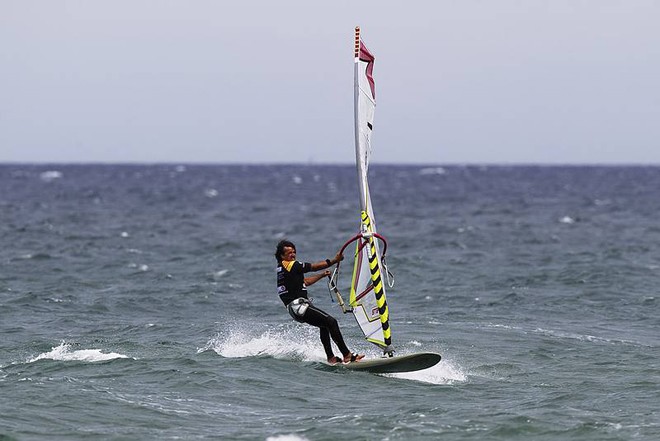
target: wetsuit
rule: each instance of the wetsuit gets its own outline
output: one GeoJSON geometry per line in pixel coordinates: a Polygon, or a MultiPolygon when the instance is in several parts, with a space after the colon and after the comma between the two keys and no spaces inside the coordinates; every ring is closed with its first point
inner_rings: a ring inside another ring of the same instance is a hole
{"type": "Polygon", "coordinates": [[[312,265],[306,262],[292,261],[281,261],[277,268],[277,277],[278,293],[282,301],[286,306],[291,316],[297,321],[306,323],[320,328],[320,336],[327,358],[333,357],[330,337],[345,357],[350,352],[344,341],[336,319],[315,306],[308,300],[307,289],[304,280],[304,273],[312,271],[312,265]]]}

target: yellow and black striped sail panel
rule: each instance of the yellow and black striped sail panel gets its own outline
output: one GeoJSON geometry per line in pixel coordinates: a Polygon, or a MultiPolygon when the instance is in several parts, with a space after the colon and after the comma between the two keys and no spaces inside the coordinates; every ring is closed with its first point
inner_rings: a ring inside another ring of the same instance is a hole
{"type": "Polygon", "coordinates": [[[366,235],[357,242],[350,299],[350,304],[353,308],[354,315],[367,340],[382,347],[387,347],[391,345],[391,333],[389,323],[389,315],[384,286],[381,275],[381,259],[377,240],[368,234],[372,232],[371,218],[364,210],[361,214],[361,230],[366,235]]]}

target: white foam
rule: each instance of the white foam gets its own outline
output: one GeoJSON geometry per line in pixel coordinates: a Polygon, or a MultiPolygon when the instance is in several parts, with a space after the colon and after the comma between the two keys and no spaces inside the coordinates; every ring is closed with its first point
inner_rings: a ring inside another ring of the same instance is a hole
{"type": "Polygon", "coordinates": [[[313,327],[294,324],[285,325],[275,330],[268,330],[257,335],[250,331],[245,330],[239,325],[233,325],[229,330],[222,332],[210,340],[204,348],[198,349],[198,353],[211,350],[226,358],[241,358],[267,355],[276,358],[309,361],[320,361],[325,360],[325,354],[318,337],[318,331],[313,327]]]}
{"type": "MultiPolygon", "coordinates": [[[[199,353],[211,350],[224,357],[231,358],[240,358],[260,356],[269,356],[280,359],[321,362],[325,360],[325,354],[318,336],[318,331],[314,327],[292,323],[275,330],[267,330],[257,335],[248,325],[235,324],[211,339],[204,348],[197,349],[199,353]]],[[[384,374],[388,376],[434,384],[452,384],[456,382],[466,382],[468,377],[461,368],[449,360],[443,359],[439,364],[427,369],[410,373],[384,374]]],[[[416,352],[421,344],[413,340],[410,344],[414,348],[411,352],[416,352]]],[[[366,357],[379,357],[378,351],[369,351],[366,357]]],[[[397,355],[406,355],[405,350],[397,355]]],[[[362,348],[354,350],[363,352],[362,348]]]]}
{"type": "Polygon", "coordinates": [[[411,380],[433,384],[453,384],[457,382],[466,382],[468,378],[466,374],[457,366],[443,358],[438,364],[427,369],[413,372],[390,374],[384,374],[386,376],[411,380]]]}
{"type": "Polygon", "coordinates": [[[213,279],[216,280],[220,279],[226,275],[229,271],[228,269],[222,269],[224,270],[220,270],[213,273],[212,276],[213,279]]]}
{"type": "Polygon", "coordinates": [[[419,172],[420,175],[443,175],[447,172],[446,171],[443,167],[430,167],[426,168],[422,168],[419,172]]]}
{"type": "Polygon", "coordinates": [[[59,179],[63,177],[63,176],[62,172],[54,170],[50,171],[46,171],[41,173],[40,175],[40,179],[46,182],[50,182],[56,179],[59,179]]]}
{"type": "Polygon", "coordinates": [[[218,190],[217,190],[213,188],[209,188],[204,191],[205,196],[209,198],[214,198],[218,196],[219,194],[218,190]]]}
{"type": "Polygon", "coordinates": [[[294,434],[290,434],[286,435],[283,435],[271,436],[266,439],[266,441],[308,441],[308,439],[294,434]]]}
{"type": "Polygon", "coordinates": [[[150,269],[148,265],[144,264],[138,264],[134,262],[132,262],[128,264],[128,267],[132,269],[136,269],[141,272],[146,272],[150,269]]]}
{"type": "Polygon", "coordinates": [[[79,361],[94,362],[105,361],[120,358],[129,358],[125,355],[117,353],[103,353],[98,349],[71,350],[71,345],[63,342],[59,346],[51,348],[51,352],[43,353],[32,359],[28,360],[29,363],[45,359],[50,359],[58,361],[79,361]]]}

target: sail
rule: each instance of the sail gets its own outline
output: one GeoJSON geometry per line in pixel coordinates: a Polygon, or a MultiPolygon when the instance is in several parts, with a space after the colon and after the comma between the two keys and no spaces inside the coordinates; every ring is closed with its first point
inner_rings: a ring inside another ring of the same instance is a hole
{"type": "Polygon", "coordinates": [[[386,300],[385,287],[381,273],[384,269],[382,254],[380,248],[368,184],[368,171],[375,106],[375,84],[373,78],[373,67],[375,59],[361,40],[359,26],[355,31],[354,105],[355,123],[355,145],[361,214],[360,219],[359,239],[356,241],[355,256],[349,304],[355,317],[367,340],[381,347],[385,353],[392,353],[388,308],[386,300]]]}

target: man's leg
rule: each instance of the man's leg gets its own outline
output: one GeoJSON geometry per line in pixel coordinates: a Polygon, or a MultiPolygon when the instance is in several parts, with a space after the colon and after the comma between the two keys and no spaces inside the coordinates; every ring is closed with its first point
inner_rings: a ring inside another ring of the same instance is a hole
{"type": "MultiPolygon", "coordinates": [[[[345,343],[336,319],[313,305],[309,305],[303,319],[307,323],[320,328],[321,330],[321,339],[329,359],[333,355],[331,347],[329,353],[324,339],[330,336],[341,352],[343,356],[350,354],[350,351],[345,343]]],[[[328,347],[330,346],[329,338],[327,341],[328,347]]]]}

